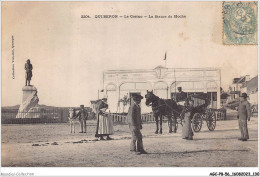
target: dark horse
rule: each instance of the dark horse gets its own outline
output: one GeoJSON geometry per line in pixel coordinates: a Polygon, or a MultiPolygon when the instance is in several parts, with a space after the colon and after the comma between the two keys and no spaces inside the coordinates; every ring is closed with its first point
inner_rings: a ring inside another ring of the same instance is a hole
{"type": "Polygon", "coordinates": [[[168,99],[161,99],[157,96],[153,94],[153,91],[149,92],[147,89],[147,94],[145,95],[146,101],[146,105],[149,106],[151,105],[152,107],[153,114],[155,118],[156,122],[156,129],[155,133],[158,134],[159,126],[158,123],[158,117],[160,117],[160,131],[159,133],[162,134],[162,116],[164,116],[168,118],[169,128],[169,133],[173,133],[171,132],[174,131],[176,134],[177,129],[177,125],[176,127],[177,122],[177,118],[180,114],[182,110],[181,109],[174,100],[168,99]],[[172,129],[172,125],[174,128],[174,130],[173,131],[172,129]]]}

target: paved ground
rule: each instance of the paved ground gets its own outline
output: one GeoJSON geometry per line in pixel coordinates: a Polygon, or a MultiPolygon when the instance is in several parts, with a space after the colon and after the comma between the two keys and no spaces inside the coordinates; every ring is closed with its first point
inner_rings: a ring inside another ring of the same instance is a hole
{"type": "MultiPolygon", "coordinates": [[[[105,141],[98,141],[94,138],[95,124],[93,121],[88,121],[87,134],[70,134],[69,124],[48,124],[26,125],[2,125],[2,166],[7,167],[11,166],[24,167],[41,167],[45,166],[52,167],[94,167],[92,166],[101,167],[241,167],[256,167],[258,159],[258,133],[257,129],[258,121],[256,117],[248,123],[250,140],[246,142],[242,142],[237,140],[240,134],[234,112],[228,112],[228,120],[224,121],[217,121],[217,126],[214,132],[208,131],[205,122],[200,133],[195,133],[193,142],[181,139],[181,126],[176,134],[169,134],[167,124],[163,124],[163,135],[154,135],[155,123],[143,124],[143,135],[144,147],[150,153],[146,155],[135,155],[129,151],[130,138],[131,138],[127,125],[114,125],[115,133],[112,137],[115,140],[105,141]],[[31,146],[36,143],[40,146],[31,146]],[[52,145],[55,141],[58,145],[52,145]]],[[[79,125],[77,125],[77,133],[79,130],[79,125]]]]}

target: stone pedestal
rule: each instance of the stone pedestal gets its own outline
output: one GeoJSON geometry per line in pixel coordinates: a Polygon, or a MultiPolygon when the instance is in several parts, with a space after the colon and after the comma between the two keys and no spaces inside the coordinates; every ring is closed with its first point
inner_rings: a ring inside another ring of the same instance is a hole
{"type": "Polygon", "coordinates": [[[16,117],[17,118],[37,118],[40,116],[34,116],[32,117],[29,113],[37,111],[39,109],[36,109],[38,106],[39,99],[37,95],[37,88],[33,86],[24,86],[22,90],[23,91],[23,95],[22,102],[19,108],[18,113],[16,117]]]}
{"type": "Polygon", "coordinates": [[[33,94],[35,92],[37,92],[37,88],[33,86],[25,86],[22,88],[23,94],[22,103],[25,102],[28,97],[29,96],[33,94]]]}

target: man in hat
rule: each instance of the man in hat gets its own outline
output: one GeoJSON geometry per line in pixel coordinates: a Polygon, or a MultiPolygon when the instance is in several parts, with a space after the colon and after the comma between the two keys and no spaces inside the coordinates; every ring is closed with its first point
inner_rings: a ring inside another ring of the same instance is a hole
{"type": "Polygon", "coordinates": [[[238,108],[238,118],[239,128],[241,132],[241,138],[237,139],[243,141],[247,141],[249,138],[247,123],[247,121],[250,121],[251,112],[250,109],[250,104],[247,100],[247,96],[248,97],[246,93],[242,93],[241,97],[240,95],[240,100],[238,108]]]}
{"type": "Polygon", "coordinates": [[[143,154],[147,154],[143,147],[142,136],[141,132],[140,130],[142,129],[141,110],[140,106],[141,100],[143,97],[142,96],[137,94],[133,94],[132,96],[133,98],[133,102],[130,107],[128,113],[127,118],[129,126],[132,136],[130,147],[130,151],[132,152],[136,152],[138,155],[143,154]]]}
{"type": "Polygon", "coordinates": [[[80,105],[80,110],[77,115],[78,118],[79,116],[79,120],[81,127],[81,132],[78,133],[86,133],[86,122],[88,115],[87,111],[84,109],[84,105],[80,105]]]}
{"type": "Polygon", "coordinates": [[[29,58],[25,64],[25,68],[26,72],[25,74],[26,80],[26,85],[25,83],[26,87],[28,85],[30,86],[30,82],[32,77],[32,71],[33,67],[31,63],[30,64],[30,60],[29,58]],[[28,84],[27,83],[28,81],[28,84]]]}
{"type": "Polygon", "coordinates": [[[180,105],[184,105],[185,101],[187,97],[187,94],[186,93],[182,91],[182,87],[178,87],[178,93],[176,95],[176,103],[177,101],[180,105]]]}

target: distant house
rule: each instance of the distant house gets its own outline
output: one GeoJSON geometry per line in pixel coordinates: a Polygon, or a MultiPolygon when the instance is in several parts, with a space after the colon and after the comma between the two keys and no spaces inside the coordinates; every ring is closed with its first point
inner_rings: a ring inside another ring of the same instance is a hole
{"type": "Polygon", "coordinates": [[[239,99],[240,93],[245,92],[246,92],[245,89],[247,83],[250,79],[250,76],[248,75],[244,75],[246,76],[243,76],[239,78],[234,78],[232,83],[229,87],[228,93],[230,96],[228,98],[227,102],[231,102],[235,101],[239,99]]]}
{"type": "Polygon", "coordinates": [[[250,79],[248,75],[240,78],[234,78],[232,83],[229,88],[229,94],[228,101],[226,102],[230,103],[233,102],[238,101],[239,95],[242,93],[247,93],[248,97],[249,97],[248,100],[251,104],[252,105],[258,105],[258,76],[256,76],[251,79],[250,79]]]}
{"type": "Polygon", "coordinates": [[[246,87],[246,91],[249,97],[249,101],[251,104],[252,105],[257,105],[258,103],[258,76],[255,76],[255,77],[251,79],[251,80],[247,82],[246,87]]]}

